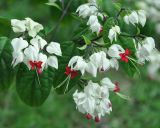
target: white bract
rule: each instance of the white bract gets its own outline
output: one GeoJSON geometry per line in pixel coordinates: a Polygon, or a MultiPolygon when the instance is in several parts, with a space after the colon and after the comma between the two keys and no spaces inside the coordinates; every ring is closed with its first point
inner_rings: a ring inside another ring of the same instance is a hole
{"type": "Polygon", "coordinates": [[[58,56],[62,56],[61,47],[60,49],[60,44],[56,42],[51,42],[47,47],[46,49],[48,53],[57,55],[58,56]]]}
{"type": "Polygon", "coordinates": [[[110,57],[120,59],[120,53],[124,53],[126,51],[122,48],[123,47],[117,44],[114,44],[109,47],[108,54],[110,57]]]}
{"type": "Polygon", "coordinates": [[[109,38],[112,43],[114,39],[116,42],[117,40],[117,35],[120,34],[120,27],[116,25],[117,26],[112,27],[109,31],[109,33],[108,38],[109,38]]]}
{"type": "Polygon", "coordinates": [[[30,43],[34,46],[36,47],[34,48],[38,49],[36,50],[43,49],[46,44],[47,46],[47,42],[41,37],[37,35],[36,37],[30,40],[30,43]]]}
{"type": "Polygon", "coordinates": [[[12,28],[15,33],[24,32],[26,31],[26,24],[25,26],[26,22],[23,20],[21,21],[16,19],[12,19],[11,22],[12,28]]]}
{"type": "Polygon", "coordinates": [[[145,11],[143,10],[139,10],[138,12],[138,16],[139,22],[142,26],[143,27],[144,27],[146,22],[146,18],[145,11]]]}
{"type": "Polygon", "coordinates": [[[29,36],[34,37],[38,34],[36,33],[39,33],[42,29],[43,31],[43,26],[40,24],[36,22],[29,18],[26,18],[26,28],[28,32],[29,36]]]}
{"type": "Polygon", "coordinates": [[[24,56],[23,52],[21,51],[24,49],[28,46],[28,42],[25,40],[22,39],[24,38],[14,38],[11,42],[11,44],[13,48],[13,52],[12,56],[13,54],[13,59],[12,63],[13,67],[14,67],[19,63],[23,62],[24,56]]]}
{"type": "Polygon", "coordinates": [[[98,35],[100,31],[101,31],[102,27],[98,20],[97,16],[93,15],[92,14],[89,18],[88,23],[87,21],[87,25],[89,25],[91,30],[92,30],[93,34],[95,31],[98,35]]]}

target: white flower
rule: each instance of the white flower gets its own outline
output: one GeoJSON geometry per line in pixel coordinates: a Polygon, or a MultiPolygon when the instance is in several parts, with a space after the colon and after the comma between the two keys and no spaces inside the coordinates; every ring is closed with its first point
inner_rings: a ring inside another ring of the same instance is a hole
{"type": "Polygon", "coordinates": [[[77,10],[76,11],[79,15],[80,17],[85,18],[89,16],[90,16],[90,12],[91,12],[89,5],[85,4],[84,4],[80,6],[79,6],[77,10]]]}
{"type": "Polygon", "coordinates": [[[117,44],[112,44],[114,45],[111,45],[108,51],[108,54],[110,57],[120,59],[120,55],[118,54],[122,53],[126,52],[125,51],[121,46],[117,44]]]}
{"type": "Polygon", "coordinates": [[[111,68],[115,68],[117,71],[119,68],[119,64],[117,59],[115,58],[113,58],[109,60],[110,62],[110,66],[111,68]]]}
{"type": "Polygon", "coordinates": [[[13,59],[11,66],[12,64],[14,68],[17,64],[18,64],[22,62],[23,62],[24,58],[24,56],[23,52],[14,52],[12,53],[13,59]]]}
{"type": "Polygon", "coordinates": [[[11,22],[12,28],[15,33],[21,32],[25,32],[26,30],[25,21],[24,20],[20,21],[22,20],[12,19],[11,22]]]}
{"type": "Polygon", "coordinates": [[[86,72],[90,73],[93,77],[96,77],[97,75],[97,68],[93,63],[89,62],[88,64],[87,62],[86,71],[86,72]]]}
{"type": "Polygon", "coordinates": [[[146,18],[145,11],[143,10],[138,10],[140,11],[135,12],[137,11],[134,11],[129,15],[124,16],[124,20],[126,24],[129,24],[130,23],[134,25],[140,23],[142,26],[143,28],[146,22],[146,18]]]}
{"type": "Polygon", "coordinates": [[[28,63],[30,61],[38,61],[38,58],[39,50],[37,50],[34,46],[30,45],[29,47],[24,50],[24,54],[26,58],[27,61],[28,59],[28,63]]]}
{"type": "Polygon", "coordinates": [[[13,48],[14,51],[16,52],[20,52],[21,51],[28,46],[28,42],[25,40],[22,39],[24,38],[14,38],[11,42],[11,44],[13,48]]]}
{"type": "Polygon", "coordinates": [[[78,90],[75,90],[77,91],[73,94],[73,98],[77,106],[77,108],[80,112],[84,114],[87,113],[94,113],[95,103],[95,99],[91,97],[87,97],[87,95],[86,94],[82,92],[78,93],[78,90]]]}
{"type": "Polygon", "coordinates": [[[36,33],[39,33],[42,29],[43,31],[43,26],[40,24],[36,22],[29,18],[26,18],[26,26],[29,36],[34,37],[38,34],[36,33]]]}
{"type": "Polygon", "coordinates": [[[16,38],[12,40],[11,44],[13,48],[13,54],[12,52],[13,59],[12,64],[14,68],[18,63],[24,62],[23,61],[24,57],[22,50],[28,46],[28,42],[25,40],[22,39],[24,38],[16,38]]]}
{"type": "Polygon", "coordinates": [[[75,56],[71,58],[69,62],[68,66],[72,68],[70,69],[76,70],[80,70],[82,75],[84,75],[86,68],[87,64],[82,57],[78,56],[75,56]]]}
{"type": "Polygon", "coordinates": [[[133,11],[129,16],[129,20],[131,24],[136,25],[134,24],[138,24],[138,16],[137,12],[133,11]]]}
{"type": "Polygon", "coordinates": [[[84,88],[84,92],[80,92],[76,91],[73,95],[73,98],[79,111],[84,114],[90,114],[93,119],[94,117],[96,122],[98,117],[98,121],[99,121],[101,117],[108,113],[109,114],[111,110],[112,112],[111,103],[109,99],[109,91],[107,86],[105,85],[100,86],[98,83],[94,83],[91,81],[89,81],[87,86],[84,88]]]}
{"type": "Polygon", "coordinates": [[[115,38],[115,41],[117,41],[117,35],[120,34],[120,27],[116,25],[117,26],[112,27],[109,31],[109,33],[108,38],[109,38],[112,43],[115,38]]]}
{"type": "Polygon", "coordinates": [[[39,50],[44,48],[44,47],[47,43],[44,39],[37,35],[36,37],[30,40],[30,42],[33,46],[39,50]]]}
{"type": "Polygon", "coordinates": [[[107,59],[106,54],[104,51],[100,51],[102,52],[95,53],[90,56],[90,62],[94,64],[96,68],[100,70],[104,70],[104,71],[109,69],[110,65],[109,59],[107,59]]]}
{"type": "Polygon", "coordinates": [[[58,60],[56,56],[50,56],[47,61],[47,64],[52,67],[56,69],[58,69],[58,60]]]}
{"type": "Polygon", "coordinates": [[[60,44],[56,42],[51,42],[47,47],[46,49],[48,53],[57,55],[58,56],[62,56],[61,47],[60,49],[60,44]]]}
{"type": "Polygon", "coordinates": [[[88,23],[87,21],[87,25],[89,25],[91,30],[92,30],[93,34],[95,31],[98,35],[100,31],[101,31],[102,27],[98,20],[97,16],[93,15],[92,14],[89,18],[88,23]]]}
{"type": "Polygon", "coordinates": [[[124,16],[124,20],[126,23],[127,24],[132,23],[130,24],[136,25],[134,24],[138,24],[139,21],[137,12],[135,11],[133,11],[130,15],[124,16]]]}
{"type": "Polygon", "coordinates": [[[100,83],[102,84],[100,85],[107,86],[108,89],[112,91],[114,90],[116,86],[114,85],[116,84],[112,83],[112,81],[107,77],[105,78],[103,78],[100,83]]]}
{"type": "Polygon", "coordinates": [[[152,37],[148,37],[142,42],[142,46],[141,44],[138,44],[138,48],[136,54],[137,57],[139,62],[142,63],[144,63],[146,59],[148,62],[149,60],[149,55],[154,51],[155,47],[155,42],[153,38],[152,37]]]}
{"type": "Polygon", "coordinates": [[[139,10],[138,12],[138,16],[139,22],[142,26],[143,27],[144,27],[146,22],[146,18],[145,11],[143,10],[139,10]]]}

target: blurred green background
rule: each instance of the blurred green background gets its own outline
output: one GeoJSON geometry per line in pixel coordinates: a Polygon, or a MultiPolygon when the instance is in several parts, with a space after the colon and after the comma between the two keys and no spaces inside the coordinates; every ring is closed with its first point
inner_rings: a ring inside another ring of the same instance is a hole
{"type": "MultiPolygon", "coordinates": [[[[111,76],[113,80],[121,81],[119,82],[122,87],[122,92],[130,96],[132,100],[128,102],[124,100],[113,94],[110,95],[113,106],[113,112],[109,115],[102,119],[102,123],[95,124],[94,121],[89,121],[85,119],[85,116],[80,113],[76,110],[75,105],[72,98],[72,92],[76,89],[73,89],[69,94],[62,96],[56,94],[52,90],[51,94],[45,103],[40,107],[36,108],[32,108],[24,104],[18,97],[15,90],[15,87],[13,86],[7,91],[0,93],[0,128],[143,128],[141,127],[150,128],[160,128],[160,91],[159,87],[160,83],[150,79],[146,72],[146,68],[143,68],[141,76],[136,78],[132,79],[126,76],[123,71],[118,74],[111,71],[111,76]]],[[[46,5],[47,0],[0,0],[0,19],[3,17],[10,19],[16,18],[17,19],[22,19],[26,17],[30,17],[36,21],[38,21],[46,27],[46,31],[49,31],[51,27],[56,27],[55,34],[51,35],[53,40],[57,41],[61,41],[68,40],[72,39],[74,31],[78,26],[78,22],[71,16],[70,12],[74,12],[76,10],[77,6],[86,1],[84,0],[73,0],[68,12],[60,24],[57,25],[58,21],[62,14],[58,9],[46,5]]],[[[14,35],[12,32],[9,24],[4,24],[5,20],[0,20],[0,35],[5,36],[13,37],[14,35]]],[[[148,34],[153,34],[150,36],[159,37],[155,33],[153,28],[150,26],[155,24],[149,22],[145,28],[144,32],[148,34]]],[[[68,0],[65,0],[65,5],[67,4],[68,0]]]]}

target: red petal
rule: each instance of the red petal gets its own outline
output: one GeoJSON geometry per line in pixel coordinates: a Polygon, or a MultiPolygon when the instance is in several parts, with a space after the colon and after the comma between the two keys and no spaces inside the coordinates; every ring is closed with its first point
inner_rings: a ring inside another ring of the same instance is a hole
{"type": "Polygon", "coordinates": [[[100,118],[99,117],[95,117],[95,122],[98,122],[96,123],[100,122],[100,118]]]}
{"type": "Polygon", "coordinates": [[[89,114],[88,114],[85,116],[88,120],[92,118],[93,117],[89,114]]]}

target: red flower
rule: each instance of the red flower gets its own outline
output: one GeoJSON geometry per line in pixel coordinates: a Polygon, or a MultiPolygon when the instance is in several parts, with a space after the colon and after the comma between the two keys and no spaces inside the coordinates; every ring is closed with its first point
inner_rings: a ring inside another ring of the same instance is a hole
{"type": "Polygon", "coordinates": [[[96,123],[100,122],[100,118],[99,117],[95,117],[95,122],[98,122],[96,123]]]}
{"type": "Polygon", "coordinates": [[[85,117],[89,120],[90,119],[93,117],[88,113],[85,117]]]}
{"type": "Polygon", "coordinates": [[[39,74],[43,73],[42,72],[42,66],[43,62],[39,61],[38,62],[36,61],[32,62],[34,61],[29,61],[30,67],[31,65],[31,70],[35,70],[33,69],[37,68],[38,75],[39,74]]]}
{"type": "Polygon", "coordinates": [[[131,53],[128,48],[127,50],[126,48],[125,53],[121,53],[119,54],[121,58],[121,60],[127,63],[128,63],[129,60],[128,57],[131,53]]]}
{"type": "Polygon", "coordinates": [[[69,67],[67,65],[65,73],[68,77],[69,74],[71,78],[72,79],[77,76],[78,76],[78,72],[74,70],[73,70],[69,67]]]}
{"type": "Polygon", "coordinates": [[[113,91],[115,92],[119,92],[120,90],[119,83],[117,81],[115,84],[115,87],[113,91]]]}

